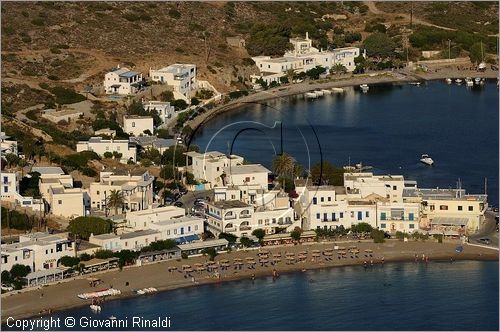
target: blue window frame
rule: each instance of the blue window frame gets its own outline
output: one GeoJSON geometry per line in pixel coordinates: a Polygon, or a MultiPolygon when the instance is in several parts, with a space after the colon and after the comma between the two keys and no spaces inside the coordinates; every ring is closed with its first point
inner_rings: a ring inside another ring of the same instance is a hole
{"type": "Polygon", "coordinates": [[[4,192],[8,192],[8,186],[4,186],[4,192]]]}
{"type": "Polygon", "coordinates": [[[414,224],[409,224],[409,228],[412,229],[414,229],[414,224]]]}
{"type": "Polygon", "coordinates": [[[335,221],[336,219],[336,214],[334,213],[332,213],[332,221],[335,221]]]}
{"type": "Polygon", "coordinates": [[[8,183],[8,177],[6,176],[4,176],[4,182],[3,180],[4,184],[8,183]]]}
{"type": "Polygon", "coordinates": [[[412,221],[414,220],[414,213],[409,213],[409,220],[412,221]]]}
{"type": "Polygon", "coordinates": [[[316,216],[317,219],[320,219],[320,213],[317,213],[316,216]]]}
{"type": "Polygon", "coordinates": [[[385,229],[386,228],[386,224],[385,223],[381,223],[380,226],[380,228],[385,229]]]}
{"type": "Polygon", "coordinates": [[[386,220],[386,213],[385,212],[381,212],[380,220],[381,219],[382,220],[386,220]]]}
{"type": "Polygon", "coordinates": [[[181,235],[184,234],[184,229],[182,226],[180,229],[180,233],[181,235]]]}
{"type": "Polygon", "coordinates": [[[323,218],[324,221],[327,221],[328,219],[328,214],[326,213],[324,213],[323,218]]]}
{"type": "Polygon", "coordinates": [[[369,211],[366,211],[365,216],[367,219],[369,216],[369,211]]]}
{"type": "Polygon", "coordinates": [[[362,220],[362,211],[358,211],[357,221],[358,220],[362,220]]]}

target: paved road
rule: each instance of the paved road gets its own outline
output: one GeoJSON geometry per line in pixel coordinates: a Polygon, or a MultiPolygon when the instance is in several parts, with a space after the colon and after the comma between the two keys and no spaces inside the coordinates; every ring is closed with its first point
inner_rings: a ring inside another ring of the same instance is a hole
{"type": "Polygon", "coordinates": [[[490,246],[499,248],[499,234],[496,230],[496,222],[495,217],[499,214],[488,210],[485,214],[485,221],[481,227],[478,233],[470,236],[469,239],[470,243],[476,243],[484,245],[484,243],[479,241],[479,239],[486,238],[490,239],[490,246]]]}
{"type": "Polygon", "coordinates": [[[195,199],[200,198],[204,199],[208,196],[210,199],[210,201],[212,201],[214,197],[214,191],[212,190],[206,190],[202,191],[198,191],[192,192],[191,191],[181,197],[179,200],[180,201],[184,204],[183,208],[184,206],[189,214],[191,208],[193,207],[195,199]]]}

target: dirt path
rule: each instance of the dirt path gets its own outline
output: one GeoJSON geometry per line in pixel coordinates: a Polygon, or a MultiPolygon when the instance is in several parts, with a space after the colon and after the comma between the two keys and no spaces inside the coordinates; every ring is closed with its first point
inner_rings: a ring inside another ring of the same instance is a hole
{"type": "Polygon", "coordinates": [[[372,13],[378,15],[382,15],[391,21],[395,21],[397,16],[403,17],[405,21],[410,22],[412,19],[413,24],[420,25],[428,26],[437,28],[450,31],[456,31],[456,29],[441,26],[430,23],[416,17],[415,15],[411,18],[409,14],[403,13],[389,13],[382,11],[376,7],[376,3],[373,1],[364,1],[364,2],[372,13]]]}

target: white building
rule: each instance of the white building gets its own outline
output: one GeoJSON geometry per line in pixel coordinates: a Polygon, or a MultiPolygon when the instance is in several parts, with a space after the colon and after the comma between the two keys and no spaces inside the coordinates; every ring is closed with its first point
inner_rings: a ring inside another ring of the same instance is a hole
{"type": "Polygon", "coordinates": [[[268,56],[258,56],[252,58],[259,69],[261,75],[252,75],[250,79],[254,82],[261,78],[269,84],[274,81],[279,83],[280,77],[285,76],[290,69],[296,73],[305,72],[318,66],[326,68],[327,72],[336,65],[342,65],[346,68],[348,72],[352,72],[355,68],[354,59],[361,54],[360,49],[356,47],[350,47],[335,49],[331,51],[318,50],[317,48],[312,47],[312,41],[308,36],[307,32],[305,38],[291,38],[290,42],[293,46],[293,50],[286,52],[283,57],[276,58],[272,58],[268,56]]]}
{"type": "Polygon", "coordinates": [[[5,135],[5,132],[0,132],[0,142],[1,154],[3,155],[11,153],[16,155],[17,157],[18,153],[18,146],[17,141],[13,140],[9,140],[10,136],[5,135]]]}
{"type": "MultiPolygon", "coordinates": [[[[118,209],[119,214],[123,208],[124,211],[134,211],[147,209],[153,202],[153,185],[154,177],[147,171],[139,169],[128,172],[126,171],[104,171],[100,173],[100,181],[91,183],[89,190],[91,208],[104,211],[106,208],[107,200],[112,190],[123,192],[125,201],[122,209],[118,209]]],[[[107,207],[107,211],[114,213],[114,208],[107,207]]]]}
{"type": "Polygon", "coordinates": [[[235,165],[224,167],[223,171],[225,175],[225,179],[224,182],[229,185],[238,186],[240,189],[247,188],[249,195],[252,190],[254,192],[260,189],[267,191],[268,189],[268,175],[272,172],[260,164],[249,164],[247,165],[235,165]]]}
{"type": "Polygon", "coordinates": [[[124,95],[133,94],[137,92],[142,88],[143,82],[143,75],[139,72],[130,71],[128,68],[119,68],[119,67],[105,74],[104,83],[103,83],[106,94],[115,94],[124,95]]]}
{"type": "Polygon", "coordinates": [[[18,264],[30,266],[31,271],[37,271],[51,269],[57,267],[57,263],[58,259],[64,256],[74,256],[74,242],[67,237],[67,233],[53,234],[39,232],[19,236],[19,242],[11,244],[6,244],[1,246],[1,271],[10,271],[13,265],[18,264]]]}
{"type": "Polygon", "coordinates": [[[149,116],[124,115],[123,120],[124,125],[123,128],[124,132],[137,137],[139,136],[152,135],[154,131],[154,125],[153,118],[149,116]],[[149,130],[149,134],[144,133],[149,130]]]}
{"type": "Polygon", "coordinates": [[[246,236],[250,236],[255,229],[262,229],[268,234],[272,234],[281,229],[287,229],[293,222],[293,209],[288,207],[274,209],[274,210],[259,208],[241,201],[235,200],[220,201],[209,203],[206,214],[207,220],[207,229],[217,236],[221,233],[230,233],[239,237],[246,236]]]}
{"type": "Polygon", "coordinates": [[[2,184],[0,197],[2,201],[9,202],[17,206],[25,208],[29,208],[34,211],[38,211],[45,212],[45,205],[41,199],[35,199],[32,197],[25,197],[21,195],[19,191],[19,187],[20,177],[19,172],[1,172],[1,184],[2,184]]]}
{"type": "Polygon", "coordinates": [[[405,187],[405,181],[403,176],[399,175],[384,175],[378,176],[371,173],[344,173],[344,186],[349,194],[353,197],[363,198],[374,193],[383,197],[393,202],[403,202],[403,190],[405,187]]]}
{"type": "Polygon", "coordinates": [[[174,206],[164,206],[166,207],[154,208],[149,208],[144,210],[127,212],[126,217],[127,222],[127,226],[135,230],[146,229],[151,228],[152,224],[155,224],[161,221],[170,220],[170,219],[183,217],[185,214],[185,209],[174,206]]]}
{"type": "Polygon", "coordinates": [[[215,151],[200,153],[193,151],[185,153],[188,158],[187,164],[189,165],[188,170],[190,172],[194,175],[195,180],[208,184],[212,187],[224,185],[222,177],[224,170],[224,168],[230,165],[233,167],[243,164],[243,158],[236,155],[226,156],[225,154],[215,151]]]}
{"type": "Polygon", "coordinates": [[[123,154],[120,160],[122,163],[126,163],[131,159],[134,163],[136,162],[137,150],[135,143],[129,142],[129,140],[114,140],[112,139],[108,140],[101,137],[92,137],[87,141],[79,141],[76,146],[77,152],[88,151],[92,151],[96,152],[99,156],[103,157],[105,152],[115,152],[123,154]]]}
{"type": "Polygon", "coordinates": [[[175,109],[169,102],[155,101],[143,101],[143,106],[145,110],[150,112],[151,111],[155,110],[161,118],[163,125],[167,124],[171,118],[175,115],[175,109]]]}
{"type": "Polygon", "coordinates": [[[41,174],[39,181],[39,189],[42,196],[50,207],[50,213],[54,215],[69,218],[84,216],[86,215],[86,208],[89,204],[89,198],[88,193],[80,188],[74,188],[73,179],[71,175],[61,174],[41,174]]]}
{"type": "Polygon", "coordinates": [[[118,235],[111,233],[107,234],[95,235],[92,234],[89,238],[89,243],[100,246],[106,250],[116,251],[125,250],[138,251],[142,248],[147,246],[153,242],[161,240],[161,235],[159,231],[148,229],[143,230],[134,231],[118,235]]]}
{"type": "Polygon", "coordinates": [[[193,95],[193,91],[197,89],[196,72],[196,65],[192,64],[172,64],[172,65],[159,69],[150,69],[150,76],[151,80],[172,86],[175,99],[182,99],[189,103],[193,95]]]}
{"type": "Polygon", "coordinates": [[[485,219],[484,213],[488,207],[487,195],[476,195],[466,194],[465,189],[414,188],[404,190],[405,201],[420,203],[422,212],[420,227],[426,230],[433,231],[438,234],[453,235],[462,235],[477,232],[485,219]]]}

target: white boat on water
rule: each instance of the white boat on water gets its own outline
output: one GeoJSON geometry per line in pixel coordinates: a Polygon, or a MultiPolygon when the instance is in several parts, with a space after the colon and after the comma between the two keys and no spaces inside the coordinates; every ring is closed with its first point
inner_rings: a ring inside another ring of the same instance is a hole
{"type": "Polygon", "coordinates": [[[333,93],[332,92],[331,90],[323,89],[320,91],[324,94],[325,94],[329,95],[333,93]]]}
{"type": "Polygon", "coordinates": [[[342,88],[332,88],[332,90],[331,88],[332,92],[337,93],[344,93],[344,89],[342,88]]]}
{"type": "Polygon", "coordinates": [[[109,320],[116,320],[117,318],[116,317],[112,315],[113,316],[108,317],[109,320]]]}
{"type": "Polygon", "coordinates": [[[318,97],[316,93],[314,92],[307,92],[304,94],[306,98],[311,99],[316,99],[318,97]]]}
{"type": "Polygon", "coordinates": [[[420,161],[421,162],[427,165],[432,166],[434,163],[433,159],[427,154],[422,154],[420,161]]]}
{"type": "Polygon", "coordinates": [[[366,84],[361,84],[360,87],[362,91],[366,93],[369,89],[369,86],[366,84]]]}
{"type": "Polygon", "coordinates": [[[478,86],[481,82],[481,78],[477,77],[474,79],[475,84],[478,84],[478,86]]]}
{"type": "Polygon", "coordinates": [[[410,84],[412,85],[419,86],[422,84],[419,82],[411,82],[410,84]]]}
{"type": "Polygon", "coordinates": [[[448,78],[445,79],[445,80],[447,84],[451,84],[452,83],[452,79],[448,78]]]}
{"type": "Polygon", "coordinates": [[[455,78],[455,83],[460,84],[462,83],[462,79],[458,78],[456,80],[455,78]]]}
{"type": "Polygon", "coordinates": [[[95,313],[100,313],[101,311],[101,307],[98,305],[93,305],[95,304],[91,305],[90,304],[90,309],[95,313]]]}
{"type": "Polygon", "coordinates": [[[466,77],[468,78],[465,78],[465,82],[468,87],[469,85],[469,87],[474,85],[473,81],[470,77],[466,77]]]}

